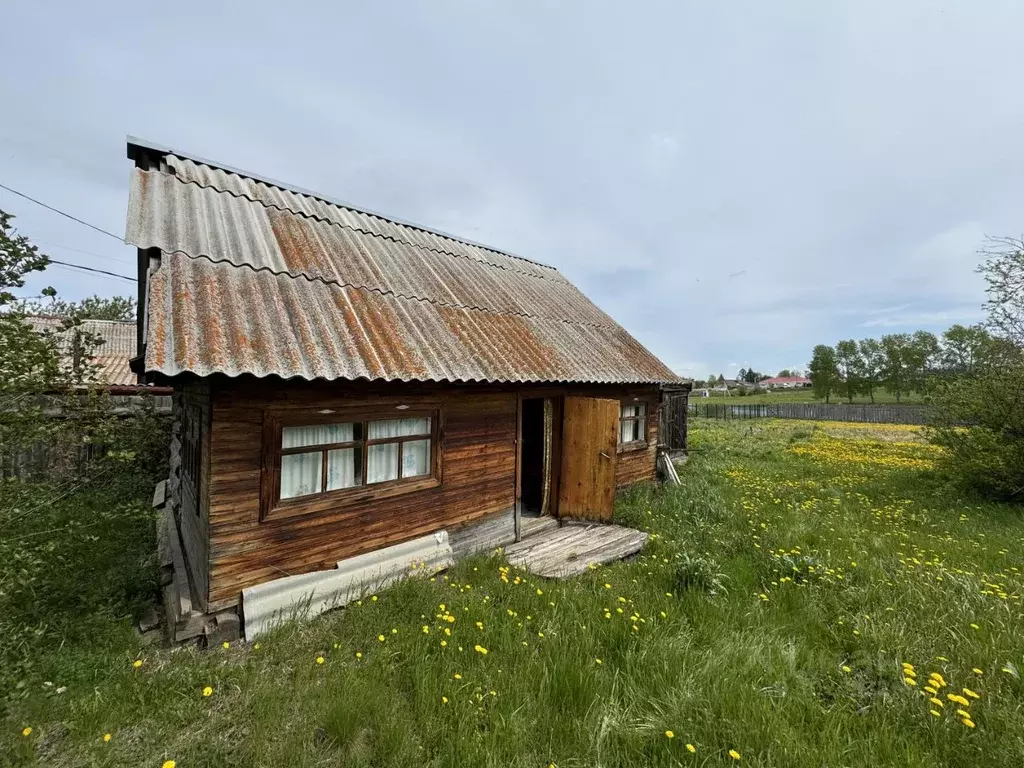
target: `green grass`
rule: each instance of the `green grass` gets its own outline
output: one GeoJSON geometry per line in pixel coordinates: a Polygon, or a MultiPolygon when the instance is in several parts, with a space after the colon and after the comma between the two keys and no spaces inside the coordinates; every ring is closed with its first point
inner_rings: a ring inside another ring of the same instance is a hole
{"type": "MultiPolygon", "coordinates": [[[[792,768],[830,766],[1018,766],[1024,763],[1024,688],[1014,671],[1024,663],[1021,609],[1022,510],[960,498],[929,467],[935,452],[905,427],[815,426],[778,422],[696,422],[691,432],[695,450],[679,489],[635,488],[617,500],[619,521],[652,531],[652,541],[637,560],[597,569],[571,581],[549,582],[507,569],[500,557],[467,561],[434,580],[408,581],[348,609],[280,628],[254,644],[203,651],[142,649],[129,630],[134,597],[111,564],[79,605],[50,591],[52,621],[66,627],[100,607],[90,626],[101,641],[73,631],[63,640],[36,629],[41,615],[8,599],[9,622],[29,615],[25,685],[9,699],[0,746],[0,764],[159,766],[170,758],[179,766],[708,766],[736,764],[727,751],[737,750],[744,765],[792,768]],[[963,726],[946,694],[966,687],[981,695],[968,706],[975,728],[963,726]],[[946,679],[940,718],[920,692],[932,671],[946,679]],[[917,686],[904,682],[903,662],[913,664],[917,686]]],[[[150,519],[140,510],[110,528],[137,531],[118,542],[132,551],[94,555],[137,575],[150,519]]],[[[88,555],[63,542],[25,577],[88,555]]],[[[14,571],[1,562],[4,591],[14,571]]]]}
{"type": "MultiPolygon", "coordinates": [[[[693,396],[690,401],[697,403],[715,403],[726,402],[738,404],[820,403],[825,400],[815,399],[810,388],[795,390],[779,390],[739,396],[735,391],[727,397],[716,393],[708,398],[693,396]]],[[[896,397],[884,389],[880,389],[875,392],[874,404],[896,404],[896,397]]],[[[917,393],[901,394],[900,403],[907,404],[920,404],[924,402],[923,396],[917,393]]],[[[858,395],[853,398],[853,404],[872,404],[871,398],[866,395],[858,395]]],[[[839,394],[834,394],[831,398],[830,403],[849,403],[849,399],[839,394]]]]}

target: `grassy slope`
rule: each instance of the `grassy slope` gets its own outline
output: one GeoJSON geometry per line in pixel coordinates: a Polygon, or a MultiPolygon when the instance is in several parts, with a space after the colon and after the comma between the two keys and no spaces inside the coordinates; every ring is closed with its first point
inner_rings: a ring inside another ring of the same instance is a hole
{"type": "MultiPolygon", "coordinates": [[[[856,429],[767,422],[730,424],[694,424],[695,458],[683,469],[684,489],[665,492],[640,487],[619,500],[621,519],[656,534],[642,557],[557,584],[505,571],[499,559],[466,561],[445,577],[403,584],[342,612],[276,630],[257,646],[195,651],[141,651],[111,609],[105,612],[102,644],[37,642],[26,695],[12,702],[0,740],[0,763],[157,766],[170,757],[185,766],[435,765],[439,766],[732,765],[728,750],[737,749],[745,766],[1016,766],[1024,763],[1024,691],[1015,676],[999,671],[1008,661],[1022,665],[1020,546],[1024,529],[1017,509],[960,501],[929,474],[930,448],[905,441],[906,428],[856,429]],[[951,692],[967,687],[982,695],[968,707],[977,728],[963,726],[948,699],[937,719],[919,690],[932,670],[942,674],[951,692]],[[918,685],[904,683],[900,662],[913,663],[918,685]]],[[[89,592],[89,601],[110,606],[125,590],[112,587],[107,597],[89,592]]]]}

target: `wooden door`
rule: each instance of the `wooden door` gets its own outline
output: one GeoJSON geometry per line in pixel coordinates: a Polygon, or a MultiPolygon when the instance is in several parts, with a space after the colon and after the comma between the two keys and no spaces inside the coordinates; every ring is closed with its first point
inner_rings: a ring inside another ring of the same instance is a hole
{"type": "Polygon", "coordinates": [[[558,511],[559,517],[611,521],[615,489],[615,476],[620,405],[618,400],[568,396],[564,400],[563,432],[558,511]]]}

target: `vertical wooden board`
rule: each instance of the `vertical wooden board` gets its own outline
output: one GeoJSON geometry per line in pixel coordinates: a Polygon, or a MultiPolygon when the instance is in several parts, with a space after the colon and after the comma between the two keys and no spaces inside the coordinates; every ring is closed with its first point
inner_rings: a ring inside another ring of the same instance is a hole
{"type": "Polygon", "coordinates": [[[565,398],[563,412],[562,468],[559,493],[559,516],[597,520],[611,520],[614,500],[617,436],[620,404],[617,400],[571,396],[565,398]]]}

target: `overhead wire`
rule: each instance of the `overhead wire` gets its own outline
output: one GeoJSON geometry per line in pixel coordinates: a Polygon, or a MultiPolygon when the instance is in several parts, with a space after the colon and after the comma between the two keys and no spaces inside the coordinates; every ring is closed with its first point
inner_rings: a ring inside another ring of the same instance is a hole
{"type": "Polygon", "coordinates": [[[94,230],[113,238],[123,244],[125,239],[102,228],[92,224],[54,207],[40,201],[24,193],[0,183],[0,188],[8,191],[40,206],[94,230]]]}
{"type": "Polygon", "coordinates": [[[81,270],[89,272],[122,279],[134,282],[136,278],[104,270],[57,260],[47,257],[50,263],[64,267],[81,270]]]}
{"type": "MultiPolygon", "coordinates": [[[[20,191],[0,183],[0,188],[5,190],[69,219],[115,239],[123,245],[124,239],[106,230],[32,197],[20,191]]],[[[126,280],[134,282],[136,278],[125,275],[79,264],[59,260],[47,257],[49,262],[59,266],[126,280]]],[[[89,253],[84,251],[78,251],[82,253],[89,253]]],[[[73,251],[77,249],[67,248],[73,251]]],[[[112,259],[115,257],[103,257],[112,259]]],[[[100,254],[89,254],[98,256],[100,254]]]]}

